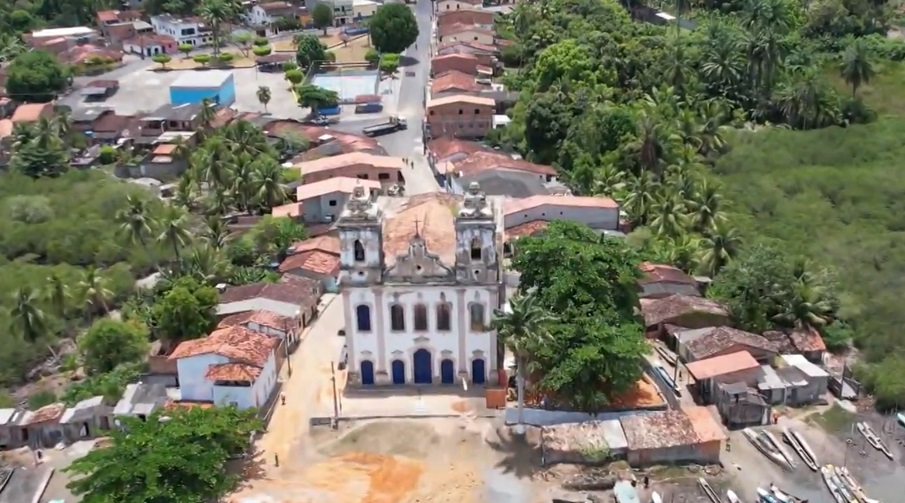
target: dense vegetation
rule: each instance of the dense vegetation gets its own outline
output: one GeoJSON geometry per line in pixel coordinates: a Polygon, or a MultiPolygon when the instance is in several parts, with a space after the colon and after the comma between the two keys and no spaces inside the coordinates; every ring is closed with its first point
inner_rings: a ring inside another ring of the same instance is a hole
{"type": "MultiPolygon", "coordinates": [[[[633,21],[625,8],[612,0],[551,0],[540,4],[522,3],[498,22],[498,31],[512,42],[502,53],[507,64],[520,67],[508,71],[503,81],[521,93],[509,127],[493,134],[489,141],[518,151],[537,162],[552,163],[578,193],[608,195],[620,201],[636,231],[628,238],[646,258],[673,263],[687,271],[714,276],[712,294],[731,306],[738,325],[754,330],[803,328],[819,330],[835,350],[852,337],[870,362],[886,361],[886,370],[903,361],[890,355],[901,350],[896,329],[900,317],[892,306],[898,258],[895,254],[897,209],[895,172],[878,173],[881,165],[887,168],[900,147],[893,144],[902,127],[885,119],[870,125],[876,115],[861,96],[889,59],[901,59],[903,43],[880,38],[888,23],[883,4],[824,2],[806,9],[793,0],[751,0],[714,4],[684,4],[680,16],[693,17],[699,26],[694,31],[633,21]]],[[[869,380],[884,403],[905,402],[905,383],[869,380]]]]}

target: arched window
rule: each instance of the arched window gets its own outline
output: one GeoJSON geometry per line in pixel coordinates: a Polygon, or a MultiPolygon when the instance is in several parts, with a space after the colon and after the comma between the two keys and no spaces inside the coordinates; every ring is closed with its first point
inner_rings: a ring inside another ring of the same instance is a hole
{"type": "Polygon", "coordinates": [[[370,309],[368,305],[360,305],[356,307],[357,328],[358,332],[371,332],[371,320],[370,309]]]}
{"type": "Polygon", "coordinates": [[[484,305],[479,303],[474,303],[469,305],[470,323],[471,331],[477,332],[481,332],[485,330],[484,305]]]}
{"type": "Polygon", "coordinates": [[[436,311],[436,329],[439,331],[451,331],[451,308],[450,304],[445,302],[437,304],[436,311]]]}
{"type": "Polygon", "coordinates": [[[360,240],[355,240],[354,245],[354,260],[357,262],[363,262],[365,259],[365,250],[360,240]]]}
{"type": "Polygon", "coordinates": [[[428,331],[427,312],[427,307],[423,304],[416,304],[414,307],[414,327],[415,331],[428,331]]]}
{"type": "Polygon", "coordinates": [[[402,305],[398,304],[394,304],[390,307],[391,327],[391,331],[405,331],[405,322],[404,309],[402,305]]]}
{"type": "Polygon", "coordinates": [[[470,254],[472,260],[482,260],[482,243],[480,239],[476,237],[471,241],[470,254]]]}

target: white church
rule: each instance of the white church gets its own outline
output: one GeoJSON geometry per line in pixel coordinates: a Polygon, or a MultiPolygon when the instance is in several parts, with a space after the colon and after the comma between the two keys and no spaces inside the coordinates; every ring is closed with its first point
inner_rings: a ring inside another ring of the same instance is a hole
{"type": "Polygon", "coordinates": [[[493,312],[503,304],[505,289],[502,285],[502,218],[500,209],[491,203],[474,182],[463,197],[440,192],[406,197],[380,197],[373,200],[362,186],[356,187],[337,223],[341,245],[341,284],[348,351],[349,384],[362,387],[415,384],[496,384],[500,359],[495,332],[489,327],[493,312]]]}

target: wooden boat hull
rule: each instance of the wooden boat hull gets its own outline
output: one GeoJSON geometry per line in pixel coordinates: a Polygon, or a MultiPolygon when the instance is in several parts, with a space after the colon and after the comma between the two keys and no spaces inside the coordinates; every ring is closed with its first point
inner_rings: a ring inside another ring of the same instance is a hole
{"type": "Polygon", "coordinates": [[[737,496],[735,492],[731,490],[727,490],[726,493],[727,498],[730,503],[742,503],[741,499],[737,496]]]}

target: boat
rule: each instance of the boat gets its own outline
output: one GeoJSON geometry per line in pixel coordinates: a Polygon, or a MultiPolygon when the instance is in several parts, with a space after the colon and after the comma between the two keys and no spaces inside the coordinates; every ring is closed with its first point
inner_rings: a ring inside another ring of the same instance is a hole
{"type": "Polygon", "coordinates": [[[758,487],[756,491],[758,496],[758,501],[761,503],[780,503],[773,494],[766,490],[762,488],[758,487]]]}
{"type": "Polygon", "coordinates": [[[824,481],[831,495],[836,503],[847,503],[840,493],[838,487],[834,481],[834,474],[833,465],[827,465],[820,468],[824,481]]]}
{"type": "Polygon", "coordinates": [[[771,483],[770,490],[776,498],[778,500],[782,503],[807,503],[807,500],[798,497],[787,493],[782,491],[775,485],[771,483]]]}
{"type": "Polygon", "coordinates": [[[720,498],[705,479],[699,477],[698,481],[699,485],[703,491],[712,502],[713,503],[722,503],[720,498]]]}
{"type": "Polygon", "coordinates": [[[835,473],[843,485],[849,490],[856,500],[862,503],[867,503],[872,501],[866,494],[861,486],[857,482],[846,467],[837,467],[835,469],[835,473]]]}
{"type": "Polygon", "coordinates": [[[791,432],[793,437],[797,440],[803,451],[807,454],[814,466],[813,470],[817,470],[819,466],[816,456],[803,436],[799,432],[792,430],[791,432]]]}
{"type": "Polygon", "coordinates": [[[806,451],[798,435],[794,432],[783,426],[782,431],[784,440],[790,445],[791,445],[796,452],[810,469],[816,472],[819,468],[813,456],[808,452],[810,449],[806,451]]]}
{"type": "Polygon", "coordinates": [[[739,497],[737,496],[735,492],[731,490],[727,490],[726,493],[727,498],[729,502],[730,503],[743,503],[739,497]]]}
{"type": "Polygon", "coordinates": [[[651,503],[663,503],[663,501],[660,495],[655,491],[654,490],[651,494],[651,503]]]}
{"type": "Polygon", "coordinates": [[[772,445],[775,450],[784,457],[788,465],[793,469],[797,466],[796,465],[794,459],[791,455],[782,444],[776,438],[769,430],[762,430],[760,433],[762,437],[766,439],[769,444],[772,445]]]}
{"type": "Polygon", "coordinates": [[[870,426],[867,422],[860,422],[856,424],[859,431],[874,448],[882,452],[885,456],[891,460],[895,459],[893,455],[870,426]]]}
{"type": "Polygon", "coordinates": [[[897,420],[899,424],[903,427],[905,427],[905,414],[901,413],[897,413],[897,420]]]}
{"type": "Polygon", "coordinates": [[[789,464],[784,455],[774,448],[771,442],[750,428],[746,428],[742,430],[744,436],[763,454],[771,460],[788,470],[794,470],[793,466],[789,464]]]}

